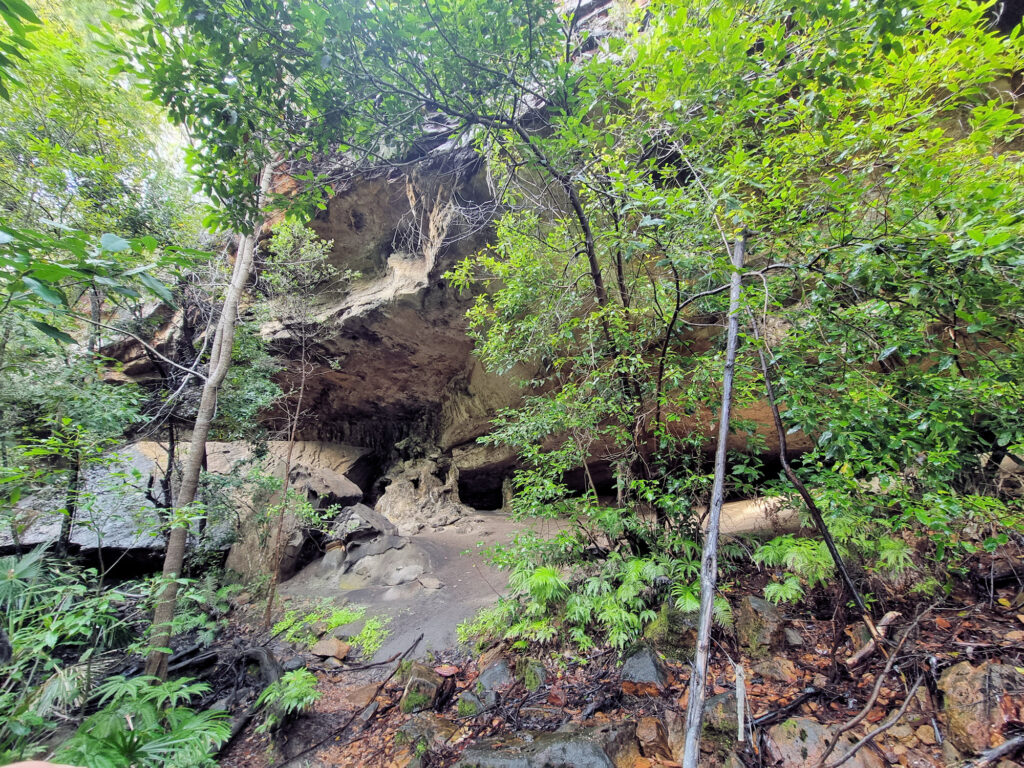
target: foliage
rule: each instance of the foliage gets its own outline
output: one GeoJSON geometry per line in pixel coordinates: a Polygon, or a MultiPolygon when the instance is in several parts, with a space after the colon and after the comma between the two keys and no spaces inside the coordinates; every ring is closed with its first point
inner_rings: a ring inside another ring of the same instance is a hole
{"type": "Polygon", "coordinates": [[[289,718],[309,711],[322,694],[316,689],[317,679],[313,673],[303,668],[284,673],[279,680],[273,682],[262,691],[256,701],[256,706],[264,711],[263,721],[257,728],[257,732],[264,733],[276,730],[289,718]]]}
{"type": "Polygon", "coordinates": [[[0,666],[0,759],[15,760],[32,755],[64,717],[76,711],[92,695],[92,687],[117,659],[106,652],[131,646],[137,632],[123,614],[126,598],[116,590],[97,590],[93,582],[95,573],[81,573],[51,558],[41,546],[24,555],[0,558],[0,627],[11,642],[11,657],[0,666]]]}
{"type": "Polygon", "coordinates": [[[323,623],[326,632],[330,632],[339,627],[353,623],[363,618],[366,611],[365,606],[348,604],[338,607],[326,602],[305,613],[298,609],[289,609],[284,615],[272,628],[272,636],[281,635],[286,642],[312,644],[316,642],[317,636],[314,631],[314,626],[323,623]]]}
{"type": "Polygon", "coordinates": [[[95,768],[127,768],[134,765],[140,768],[214,766],[213,751],[230,735],[230,725],[223,711],[196,712],[186,706],[197,696],[208,691],[209,685],[185,679],[161,681],[154,678],[113,676],[97,688],[97,701],[101,709],[86,719],[72,738],[67,741],[58,752],[58,759],[95,768]]]}
{"type": "Polygon", "coordinates": [[[382,647],[390,632],[387,628],[391,621],[390,617],[370,616],[358,633],[348,639],[351,644],[364,658],[371,658],[382,647]]]}

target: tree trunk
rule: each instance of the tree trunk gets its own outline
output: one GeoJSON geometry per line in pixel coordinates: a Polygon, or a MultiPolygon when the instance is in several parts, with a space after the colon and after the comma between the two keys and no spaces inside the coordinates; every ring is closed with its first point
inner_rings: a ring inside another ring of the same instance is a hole
{"type": "MultiPolygon", "coordinates": [[[[205,457],[206,442],[216,410],[218,392],[230,367],[236,318],[240,301],[253,264],[256,240],[255,233],[241,238],[230,282],[226,292],[220,318],[216,327],[211,353],[209,372],[204,385],[193,431],[190,451],[183,471],[176,509],[185,510],[194,502],[205,457]]],[[[164,584],[156,603],[152,627],[151,650],[145,666],[144,674],[166,679],[168,659],[167,649],[171,639],[171,625],[175,614],[178,581],[184,561],[189,525],[186,514],[170,528],[163,568],[164,584]]],[[[273,169],[268,165],[263,169],[261,181],[260,208],[269,189],[273,169]]]]}
{"type": "Polygon", "coordinates": [[[742,270],[745,253],[745,240],[742,235],[735,243],[732,258],[733,271],[731,278],[726,354],[723,375],[723,385],[714,470],[714,478],[709,508],[710,516],[703,549],[701,567],[701,595],[697,644],[690,685],[682,768],[699,768],[700,737],[702,725],[714,599],[717,579],[717,553],[721,513],[723,504],[727,453],[735,362],[738,343],[739,315],[742,270]]]}

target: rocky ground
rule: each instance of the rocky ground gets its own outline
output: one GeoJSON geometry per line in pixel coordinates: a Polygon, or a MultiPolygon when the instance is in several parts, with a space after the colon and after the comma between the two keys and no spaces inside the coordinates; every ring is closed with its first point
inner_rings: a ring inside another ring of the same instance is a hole
{"type": "MultiPolygon", "coordinates": [[[[694,630],[684,618],[664,610],[641,644],[621,654],[607,650],[586,656],[555,646],[517,650],[497,645],[478,655],[456,647],[453,627],[492,599],[505,583],[474,545],[502,541],[516,528],[502,516],[479,515],[410,536],[398,548],[359,557],[346,570],[316,562],[281,589],[287,605],[310,605],[315,600],[366,604],[372,614],[390,617],[391,636],[376,652],[359,657],[347,642],[352,626],[323,632],[320,641],[285,644],[280,637],[268,639],[250,605],[237,609],[235,646],[268,645],[287,667],[304,665],[318,674],[321,697],[312,711],[271,737],[254,733],[250,723],[221,757],[224,767],[309,766],[539,768],[546,766],[611,766],[629,768],[678,765],[694,630]]],[[[831,590],[820,589],[799,605],[775,608],[758,597],[769,575],[751,569],[735,577],[728,597],[734,609],[735,625],[719,632],[714,643],[704,743],[706,766],[849,766],[856,768],[896,765],[924,768],[1024,765],[1024,590],[1013,574],[993,587],[965,581],[959,592],[931,605],[892,604],[887,656],[872,646],[863,626],[835,606],[841,603],[831,590]],[[741,739],[737,691],[745,704],[741,739]]]]}

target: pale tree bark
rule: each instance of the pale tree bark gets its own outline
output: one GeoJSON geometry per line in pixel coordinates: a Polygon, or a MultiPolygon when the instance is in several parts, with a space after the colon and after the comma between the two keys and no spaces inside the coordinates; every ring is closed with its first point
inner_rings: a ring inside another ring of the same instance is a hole
{"type": "Polygon", "coordinates": [[[699,768],[699,750],[705,698],[706,679],[710,652],[710,639],[717,578],[717,554],[721,513],[723,505],[727,454],[735,363],[739,333],[739,306],[741,294],[741,275],[745,254],[745,240],[742,235],[734,245],[732,256],[733,271],[731,277],[726,351],[723,373],[723,384],[714,469],[714,477],[709,508],[709,519],[703,547],[700,578],[701,592],[697,644],[691,677],[682,768],[699,768]]]}
{"type": "MultiPolygon", "coordinates": [[[[242,235],[211,349],[209,372],[204,385],[193,431],[190,450],[183,472],[177,502],[177,509],[185,509],[194,502],[205,457],[206,443],[216,410],[218,393],[230,367],[238,308],[253,264],[257,233],[242,235]]],[[[163,567],[163,585],[155,606],[150,645],[151,649],[143,673],[165,679],[167,675],[168,653],[164,649],[169,646],[178,590],[178,579],[183,567],[189,527],[186,514],[170,529],[163,567]]],[[[262,170],[260,192],[260,209],[269,191],[273,166],[268,165],[262,170]]]]}

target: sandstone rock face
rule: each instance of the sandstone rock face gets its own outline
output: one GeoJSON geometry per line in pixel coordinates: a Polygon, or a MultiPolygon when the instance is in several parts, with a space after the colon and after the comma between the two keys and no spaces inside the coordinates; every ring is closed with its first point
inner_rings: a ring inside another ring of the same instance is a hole
{"type": "MultiPolygon", "coordinates": [[[[769,729],[769,753],[774,765],[783,766],[787,768],[810,768],[817,765],[833,733],[832,729],[810,718],[796,717],[785,721],[769,729]]],[[[885,762],[872,749],[861,749],[843,765],[853,768],[884,768],[885,762]]],[[[843,735],[835,750],[830,754],[830,759],[837,760],[844,755],[856,738],[849,733],[843,735]]]]}
{"type": "Polygon", "coordinates": [[[1005,741],[1005,733],[1007,726],[1024,724],[1024,675],[1012,666],[986,662],[976,668],[964,661],[944,671],[938,686],[944,697],[944,712],[950,741],[961,751],[978,754],[1005,741]]]}

